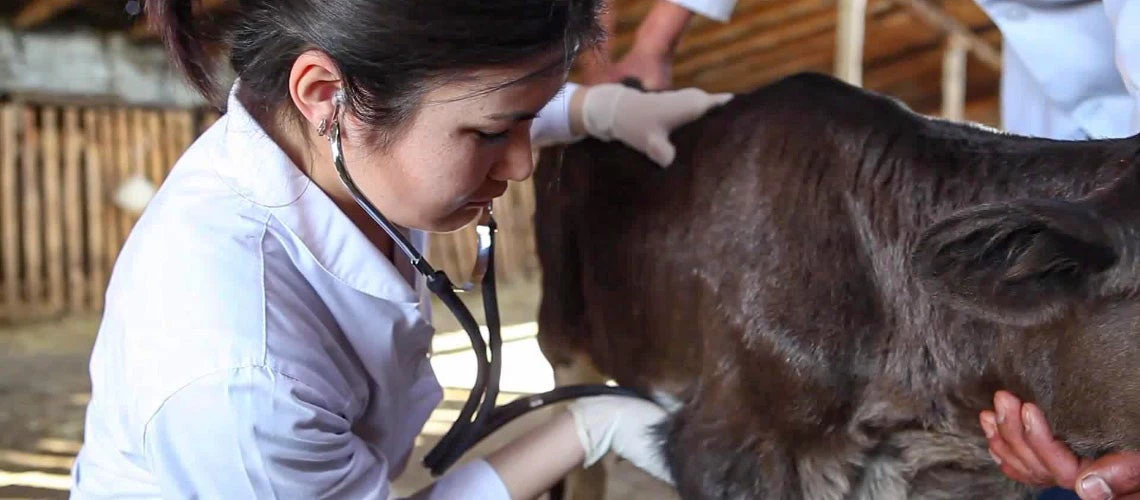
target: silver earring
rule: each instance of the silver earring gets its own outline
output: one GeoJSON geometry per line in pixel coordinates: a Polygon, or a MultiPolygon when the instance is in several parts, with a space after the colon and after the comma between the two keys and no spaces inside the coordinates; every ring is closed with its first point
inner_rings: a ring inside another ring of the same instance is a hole
{"type": "Polygon", "coordinates": [[[331,120],[328,118],[322,119],[318,126],[317,132],[319,136],[325,136],[329,129],[330,122],[334,122],[339,119],[344,104],[345,98],[343,90],[339,90],[334,96],[334,110],[331,120]]]}

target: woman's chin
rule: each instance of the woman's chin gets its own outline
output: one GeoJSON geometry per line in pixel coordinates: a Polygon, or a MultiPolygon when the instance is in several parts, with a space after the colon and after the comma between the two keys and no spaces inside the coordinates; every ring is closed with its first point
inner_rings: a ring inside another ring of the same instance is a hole
{"type": "Polygon", "coordinates": [[[463,207],[444,218],[431,225],[428,231],[435,233],[449,233],[457,231],[469,225],[479,217],[486,206],[470,204],[463,207]]]}

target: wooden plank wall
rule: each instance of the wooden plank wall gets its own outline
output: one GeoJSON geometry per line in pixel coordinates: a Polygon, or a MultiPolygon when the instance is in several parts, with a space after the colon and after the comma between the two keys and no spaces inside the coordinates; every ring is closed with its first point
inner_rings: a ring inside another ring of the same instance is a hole
{"type": "Polygon", "coordinates": [[[0,105],[0,321],[20,321],[57,316],[65,313],[100,310],[106,281],[121,243],[135,220],[109,203],[109,190],[127,176],[140,171],[155,182],[161,182],[168,167],[195,137],[202,117],[192,111],[172,111],[7,102],[0,105]]]}
{"type": "MultiPolygon", "coordinates": [[[[723,23],[696,16],[677,47],[673,61],[673,83],[675,87],[697,86],[711,92],[737,92],[749,90],[801,71],[832,73],[837,55],[836,44],[839,0],[738,0],[730,22],[723,23]]],[[[949,42],[946,32],[925,22],[900,0],[866,0],[864,49],[861,58],[863,87],[899,98],[920,113],[939,114],[941,109],[943,54],[949,42]]],[[[995,104],[999,78],[998,72],[970,56],[967,62],[967,109],[963,118],[999,127],[995,104]]],[[[993,46],[1000,47],[1001,33],[974,0],[934,0],[932,4],[993,46]]],[[[617,9],[612,58],[620,58],[634,42],[636,30],[656,0],[612,0],[617,9]]]]}
{"type": "MultiPolygon", "coordinates": [[[[107,281],[120,249],[136,219],[111,204],[111,190],[127,177],[140,172],[156,184],[163,182],[169,169],[196,137],[218,118],[217,113],[182,110],[160,110],[102,106],[86,107],[10,102],[0,104],[0,323],[28,321],[101,310],[107,281]]],[[[538,269],[532,234],[533,194],[530,182],[512,185],[506,196],[496,202],[498,280],[502,283],[536,278],[538,269]]],[[[473,225],[454,233],[433,237],[429,259],[435,267],[445,270],[456,284],[466,280],[473,264],[474,238],[473,225]]]]}

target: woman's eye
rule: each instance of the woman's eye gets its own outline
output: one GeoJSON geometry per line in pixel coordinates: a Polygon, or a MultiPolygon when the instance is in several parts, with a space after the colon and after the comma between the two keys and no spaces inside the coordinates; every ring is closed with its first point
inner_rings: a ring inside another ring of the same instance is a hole
{"type": "Polygon", "coordinates": [[[490,142],[495,142],[507,139],[510,129],[498,132],[493,132],[475,131],[482,140],[490,142]]]}

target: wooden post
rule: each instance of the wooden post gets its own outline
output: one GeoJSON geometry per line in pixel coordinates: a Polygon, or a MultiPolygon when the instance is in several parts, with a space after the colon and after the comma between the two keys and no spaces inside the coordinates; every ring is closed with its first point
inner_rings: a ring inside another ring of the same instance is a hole
{"type": "MultiPolygon", "coordinates": [[[[195,118],[193,111],[188,110],[180,112],[178,144],[178,154],[179,158],[192,144],[199,135],[194,128],[195,118]]],[[[174,167],[172,162],[170,168],[174,167]]]]}
{"type": "Polygon", "coordinates": [[[62,215],[63,201],[61,197],[61,167],[60,154],[61,150],[59,116],[58,108],[52,106],[44,106],[41,110],[40,130],[43,155],[43,183],[44,211],[42,221],[44,232],[45,250],[44,255],[47,274],[47,292],[46,313],[55,314],[61,311],[64,305],[64,289],[66,285],[64,277],[63,219],[62,215]]]}
{"type": "MultiPolygon", "coordinates": [[[[115,173],[113,182],[108,185],[108,193],[112,194],[117,187],[130,176],[135,157],[134,152],[136,144],[134,136],[131,132],[130,119],[130,110],[123,108],[118,108],[115,113],[116,123],[115,145],[117,149],[117,161],[109,166],[115,173]]],[[[132,223],[131,216],[121,209],[117,208],[113,211],[116,215],[115,254],[116,259],[123,243],[129,234],[132,223]]]]}
{"type": "Polygon", "coordinates": [[[919,18],[947,33],[960,35],[964,39],[969,50],[981,61],[997,71],[1001,71],[1001,55],[1000,50],[992,46],[985,40],[973,32],[970,28],[932,4],[927,0],[893,0],[906,6],[919,18]]]}
{"type": "Polygon", "coordinates": [[[151,111],[146,113],[147,123],[147,127],[146,170],[146,177],[157,186],[164,179],[165,149],[165,128],[163,124],[162,116],[159,111],[151,111]]]}
{"type": "Polygon", "coordinates": [[[863,51],[867,0],[839,0],[838,7],[835,71],[837,77],[851,84],[862,86],[863,51]]]}
{"type": "Polygon", "coordinates": [[[19,275],[19,221],[17,181],[18,155],[18,138],[17,134],[18,120],[16,105],[9,104],[0,107],[0,218],[0,273],[0,277],[3,281],[3,296],[5,317],[14,316],[20,304],[19,275]]]}
{"type": "Polygon", "coordinates": [[[951,34],[948,38],[943,60],[942,83],[942,114],[944,118],[957,121],[963,120],[966,101],[966,96],[967,74],[966,76],[968,42],[961,35],[951,34]]]}
{"type": "Polygon", "coordinates": [[[23,205],[23,234],[25,295],[30,307],[34,309],[42,306],[43,297],[42,268],[42,219],[41,200],[42,184],[37,152],[39,151],[39,134],[36,121],[36,112],[32,106],[26,104],[23,110],[23,140],[21,164],[23,205]]]}
{"type": "MultiPolygon", "coordinates": [[[[131,114],[131,136],[128,142],[131,155],[131,160],[128,166],[124,167],[122,180],[141,174],[145,178],[149,178],[148,157],[150,152],[156,146],[151,142],[153,136],[148,129],[148,112],[141,109],[132,109],[131,114]]],[[[137,220],[137,214],[126,214],[127,226],[122,236],[124,241],[137,220]]]]}
{"type": "Polygon", "coordinates": [[[83,255],[85,238],[83,232],[82,215],[84,203],[84,196],[80,189],[82,184],[82,153],[84,141],[79,128],[79,110],[74,107],[69,107],[64,110],[63,120],[64,154],[63,196],[65,228],[66,232],[65,247],[67,254],[67,307],[69,312],[78,312],[85,309],[85,299],[88,289],[83,255]]]}
{"type": "Polygon", "coordinates": [[[104,128],[106,115],[102,110],[88,109],[84,114],[84,133],[85,137],[84,160],[86,187],[87,214],[88,260],[91,275],[88,283],[91,308],[97,310],[102,309],[108,267],[107,263],[106,228],[107,219],[104,209],[105,194],[102,181],[106,170],[104,161],[106,157],[102,149],[109,131],[104,128]]]}
{"type": "MultiPolygon", "coordinates": [[[[109,200],[108,193],[118,181],[118,170],[116,166],[120,161],[118,154],[117,141],[120,135],[117,129],[117,122],[114,110],[107,108],[100,111],[100,124],[99,128],[100,148],[103,154],[101,168],[99,175],[102,180],[102,189],[99,193],[99,197],[104,200],[109,200]]],[[[107,203],[104,213],[104,222],[105,264],[108,271],[112,270],[119,248],[118,211],[111,205],[107,203]]]]}
{"type": "Polygon", "coordinates": [[[179,155],[182,155],[192,144],[199,135],[195,128],[195,116],[194,112],[190,110],[181,112],[180,129],[179,155]]]}
{"type": "Polygon", "coordinates": [[[202,134],[216,122],[220,119],[219,113],[212,109],[207,109],[202,113],[197,132],[198,136],[202,134]]]}
{"type": "Polygon", "coordinates": [[[182,147],[180,143],[181,128],[179,111],[172,110],[164,113],[163,118],[162,157],[161,176],[158,182],[163,182],[182,152],[182,147]]]}
{"type": "Polygon", "coordinates": [[[80,3],[82,0],[33,0],[23,7],[16,15],[12,22],[17,29],[26,30],[41,24],[51,19],[60,13],[80,3]]]}

